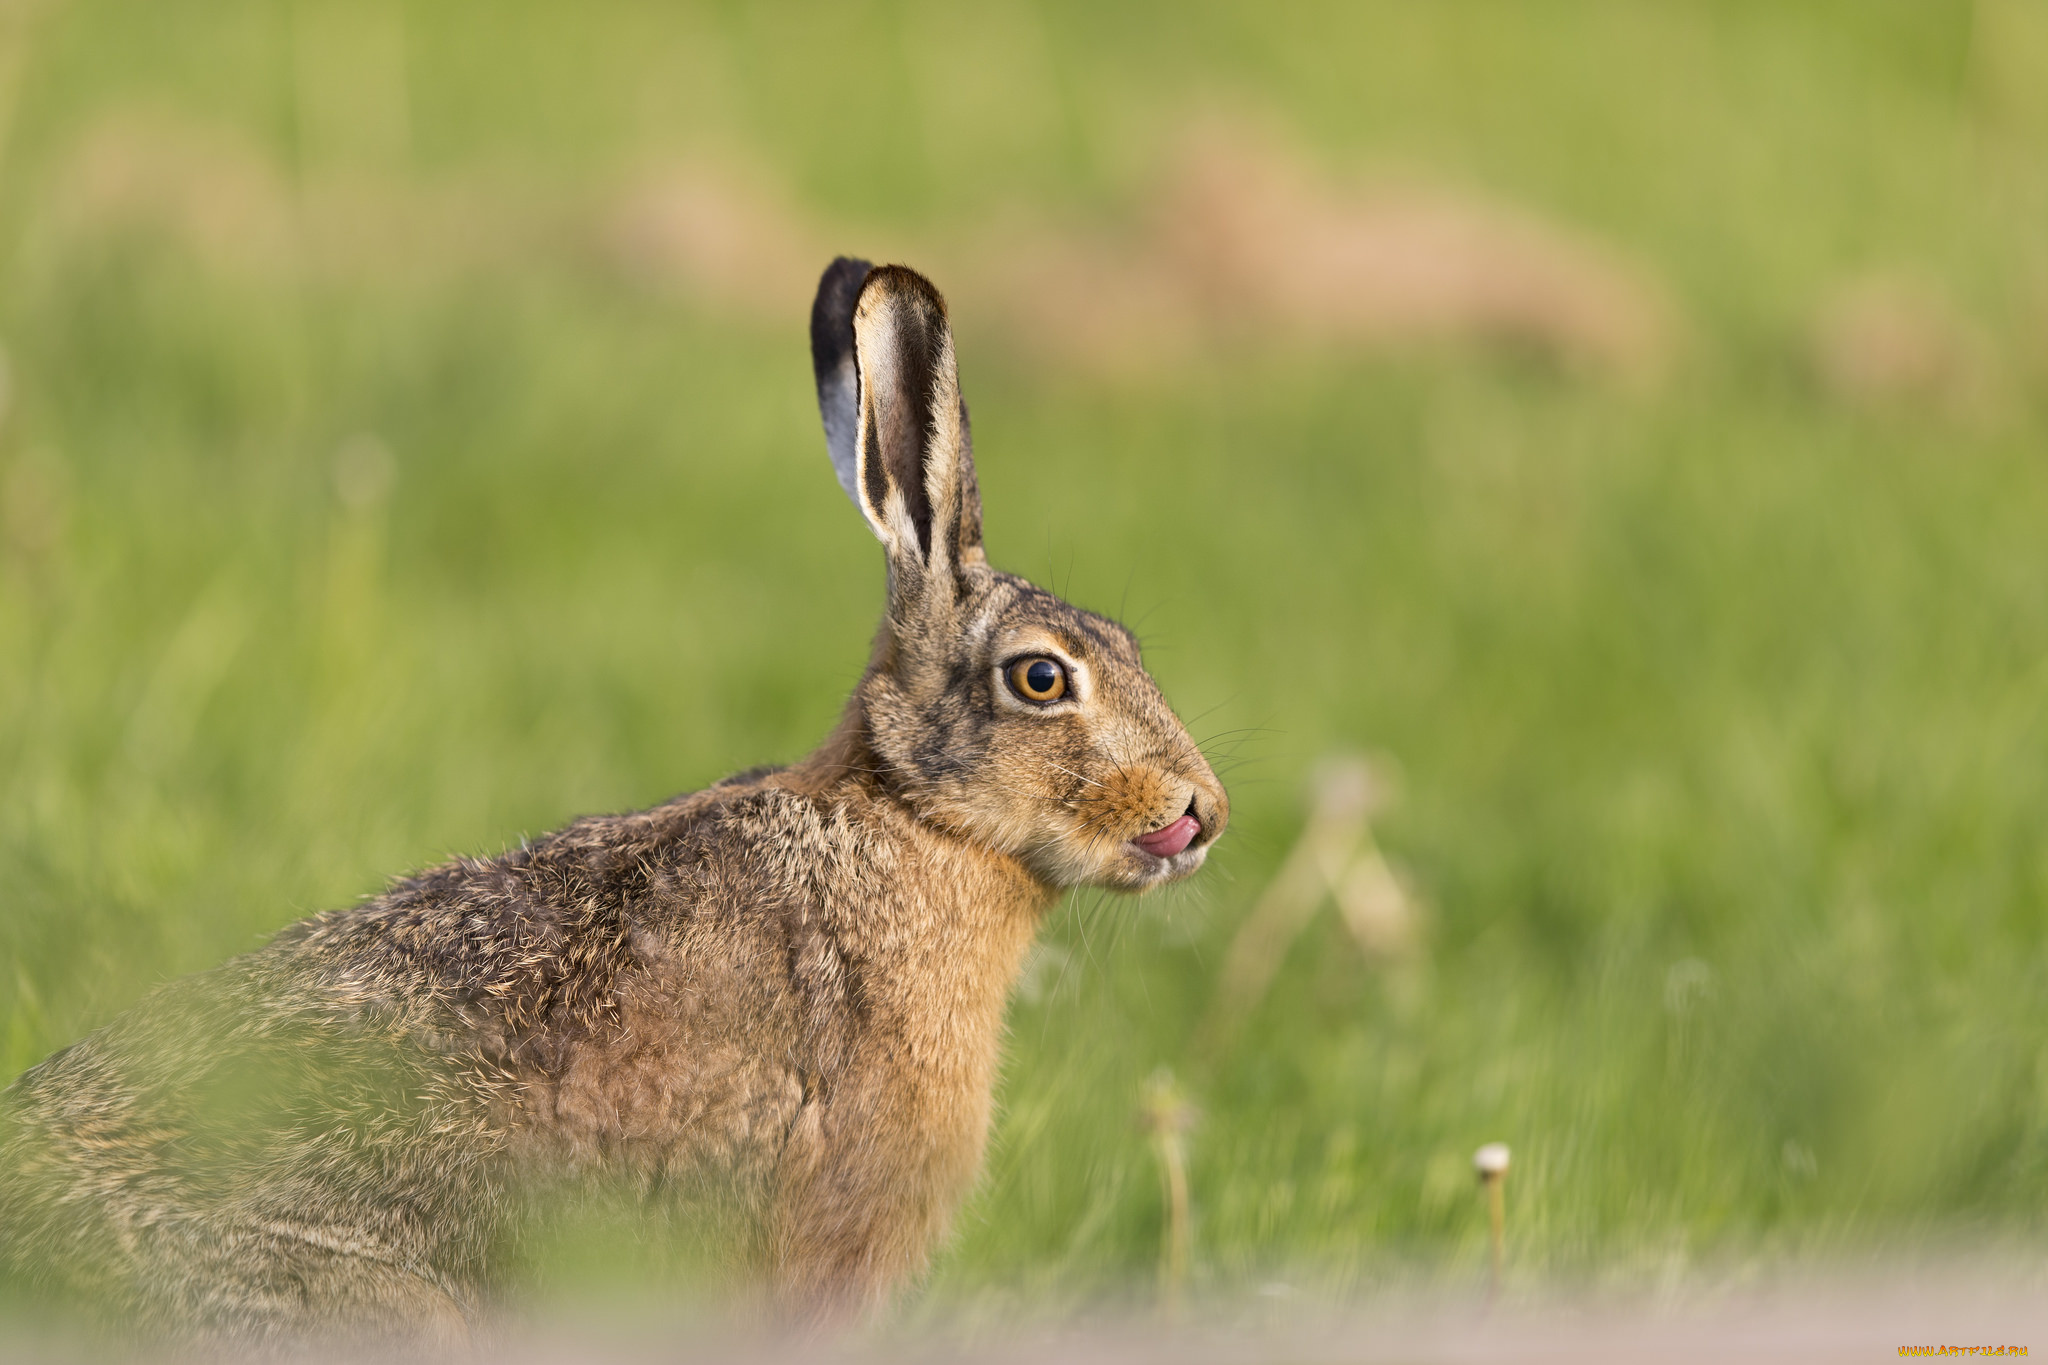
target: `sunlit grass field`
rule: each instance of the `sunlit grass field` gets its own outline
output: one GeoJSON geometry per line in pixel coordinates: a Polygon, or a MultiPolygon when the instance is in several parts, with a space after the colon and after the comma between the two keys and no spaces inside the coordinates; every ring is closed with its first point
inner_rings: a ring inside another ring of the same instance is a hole
{"type": "Polygon", "coordinates": [[[1189,1140],[1196,1286],[1287,1284],[1345,1297],[1407,1275],[1477,1283],[1487,1242],[1470,1153],[1509,1142],[1510,1279],[1622,1281],[2048,1231],[2048,15],[2027,0],[1821,3],[705,5],[47,0],[0,19],[0,1070],[10,1076],[138,998],[407,870],[800,755],[832,725],[881,608],[881,555],[830,476],[813,406],[802,310],[832,249],[926,265],[953,303],[994,559],[1138,628],[1156,675],[1232,786],[1233,827],[1197,884],[1138,901],[1076,897],[1052,919],[1018,1000],[988,1172],[921,1300],[1070,1303],[1152,1273],[1163,1197],[1136,1105],[1145,1078],[1168,1066],[1201,1114],[1189,1140]],[[1099,362],[1027,336],[1003,293],[1008,244],[1138,222],[1182,129],[1235,118],[1332,178],[1386,167],[1519,206],[1629,262],[1668,318],[1654,365],[1620,375],[1458,337],[1407,344],[1247,323],[1099,362]],[[1290,945],[1273,986],[1219,1047],[1194,1045],[1227,945],[1301,830],[1315,764],[1359,751],[1397,792],[1374,826],[1421,916],[1418,947],[1371,959],[1326,905],[1290,945]],[[660,167],[716,163],[777,205],[795,269],[743,221],[729,290],[622,259],[607,215],[660,167]],[[1828,302],[1867,278],[1908,282],[1874,362],[1828,360],[1828,302]]]}

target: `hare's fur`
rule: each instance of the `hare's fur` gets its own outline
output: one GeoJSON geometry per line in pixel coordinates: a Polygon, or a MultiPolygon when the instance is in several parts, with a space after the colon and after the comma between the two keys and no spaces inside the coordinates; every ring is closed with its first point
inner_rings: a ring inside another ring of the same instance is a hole
{"type": "Polygon", "coordinates": [[[889,553],[890,601],[870,666],[828,742],[797,766],[749,773],[642,813],[585,819],[495,859],[457,861],[401,882],[376,900],[295,923],[258,951],[174,984],[15,1081],[0,1112],[0,1255],[22,1273],[161,1332],[252,1342],[363,1333],[421,1342],[461,1340],[500,1282],[521,1211],[536,1193],[594,1178],[724,1212],[739,1233],[733,1249],[793,1315],[816,1318],[871,1303],[921,1265],[981,1165],[1006,996],[1041,918],[1066,885],[1140,888],[1196,868],[1226,820],[1224,792],[1145,672],[1129,633],[985,564],[972,462],[942,301],[915,273],[841,260],[822,282],[813,336],[827,429],[843,481],[889,553]],[[1059,659],[1072,685],[1058,704],[1034,707],[1005,686],[1005,666],[1022,655],[1059,659]],[[1157,858],[1130,841],[1186,816],[1200,823],[1191,847],[1157,858]]]}

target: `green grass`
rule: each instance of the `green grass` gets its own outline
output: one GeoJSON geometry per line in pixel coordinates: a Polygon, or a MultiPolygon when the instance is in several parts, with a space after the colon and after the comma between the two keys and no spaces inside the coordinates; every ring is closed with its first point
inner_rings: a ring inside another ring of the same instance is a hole
{"type": "Polygon", "coordinates": [[[2036,1236],[2048,1189],[2048,820],[2048,253],[2048,28],[2024,0],[1363,5],[634,6],[141,3],[50,2],[0,35],[0,335],[10,364],[0,478],[0,1069],[11,1075],[138,997],[413,867],[801,754],[833,721],[881,604],[880,556],[829,476],[811,402],[801,317],[728,312],[634,284],[567,227],[640,165],[704,151],[753,161],[851,250],[946,249],[1015,207],[1082,222],[1127,216],[1182,120],[1216,106],[1261,111],[1329,165],[1420,165],[1581,224],[1663,277],[1687,325],[1665,382],[1634,391],[1460,350],[1404,357],[1251,337],[1162,372],[1107,377],[1037,363],[955,288],[994,560],[1138,623],[1167,695],[1231,758],[1234,827],[1198,886],[1141,902],[1081,900],[1048,925],[1054,965],[1019,1003],[989,1176],[934,1273],[934,1296],[1076,1296],[1147,1273],[1159,1246],[1159,1181],[1133,1111],[1143,1077],[1171,1064],[1204,1109],[1192,1146],[1198,1275],[1222,1285],[1283,1273],[1345,1293],[1381,1274],[1474,1272],[1485,1232],[1466,1162],[1483,1140],[1509,1141],[1515,1273],[1627,1278],[1752,1257],[1843,1255],[1933,1236],[2036,1236]],[[1396,972],[1365,962],[1326,909],[1292,950],[1273,992],[1220,1057],[1189,1050],[1225,944],[1301,827],[1303,774],[1330,750],[1391,754],[1406,792],[1378,833],[1430,908],[1424,955],[1396,972]],[[1983,339],[1985,393],[1966,408],[1845,406],[1811,377],[1806,320],[1844,278],[1900,269],[1947,293],[1983,339]],[[228,247],[90,193],[90,135],[116,117],[240,139],[207,183],[228,247]],[[397,201],[488,188],[521,211],[469,241],[359,243],[323,215],[320,187],[351,175],[397,201]],[[336,452],[369,431],[394,455],[387,493],[340,497],[336,452]],[[282,229],[235,205],[237,154],[283,197],[282,229]]]}

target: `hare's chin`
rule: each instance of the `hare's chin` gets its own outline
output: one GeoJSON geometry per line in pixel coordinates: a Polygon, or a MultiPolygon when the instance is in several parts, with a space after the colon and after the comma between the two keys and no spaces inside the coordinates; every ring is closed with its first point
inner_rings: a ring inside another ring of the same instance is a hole
{"type": "Polygon", "coordinates": [[[1205,842],[1186,848],[1172,856],[1160,857],[1147,852],[1133,840],[1123,846],[1136,866],[1137,876],[1128,883],[1133,889],[1144,889],[1190,875],[1205,861],[1209,845],[1205,842]]]}

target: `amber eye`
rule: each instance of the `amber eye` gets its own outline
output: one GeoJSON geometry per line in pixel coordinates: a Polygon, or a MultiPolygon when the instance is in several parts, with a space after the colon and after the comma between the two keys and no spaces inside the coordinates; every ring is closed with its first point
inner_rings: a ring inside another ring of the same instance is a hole
{"type": "Polygon", "coordinates": [[[1063,665],[1054,659],[1042,657],[1033,657],[1016,661],[1008,667],[1007,676],[1012,689],[1023,699],[1037,703],[1049,703],[1066,695],[1068,687],[1067,671],[1063,665]]]}

